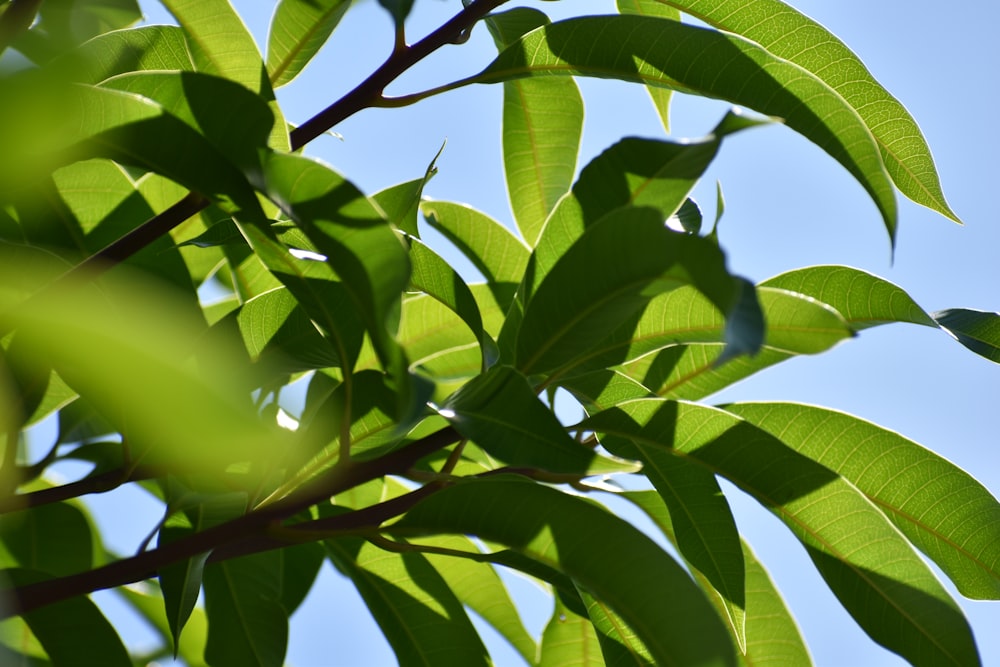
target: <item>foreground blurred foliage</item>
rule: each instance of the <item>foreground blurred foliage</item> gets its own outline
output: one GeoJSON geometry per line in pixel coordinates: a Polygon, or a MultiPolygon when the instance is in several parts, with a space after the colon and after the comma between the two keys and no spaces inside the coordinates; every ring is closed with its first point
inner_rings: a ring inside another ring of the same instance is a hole
{"type": "Polygon", "coordinates": [[[491,659],[466,610],[490,624],[531,665],[594,664],[662,665],[808,664],[808,650],[764,567],[741,536],[717,480],[733,482],[787,524],[841,603],[873,640],[918,665],[978,665],[977,645],[960,610],[920,554],[930,559],[971,599],[1000,599],[1000,504],[968,474],[912,441],[848,414],[792,403],[708,405],[697,400],[795,355],[820,353],[870,327],[893,323],[939,327],[987,360],[1000,361],[1000,317],[956,308],[928,314],[897,285],[847,266],[810,266],[755,284],[730,272],[717,235],[689,194],[730,135],[770,121],[785,123],[842,164],[868,192],[892,243],[897,229],[896,192],[953,219],[916,122],[835,36],[778,0],[619,0],[615,13],[550,23],[543,12],[500,0],[467,1],[452,21],[411,46],[404,39],[411,2],[378,1],[394,18],[396,50],[366,82],[291,132],[273,95],[318,53],[350,7],[350,0],[282,0],[276,4],[264,57],[227,0],[162,0],[179,25],[132,27],[141,17],[134,0],[8,0],[0,5],[0,66],[0,400],[0,561],[6,588],[0,638],[2,664],[127,665],[177,654],[190,665],[282,665],[289,621],[327,559],[355,585],[403,665],[485,665],[491,659]],[[422,197],[435,165],[412,180],[370,195],[298,149],[348,116],[370,107],[405,105],[473,83],[502,85],[504,167],[513,216],[511,227],[465,205],[422,197]],[[577,170],[584,105],[574,76],[614,78],[646,86],[665,126],[672,91],[727,100],[758,113],[730,112],[701,140],[625,137],[577,170]],[[135,484],[162,502],[163,518],[132,557],[108,553],[80,497],[135,484]],[[383,96],[385,86],[432,51],[464,40],[472,29],[490,31],[499,55],[467,78],[398,99],[383,96]],[[162,635],[153,654],[133,655],[87,594],[111,587],[162,635]],[[554,616],[539,639],[528,634],[497,570],[517,569],[552,591],[554,616]],[[419,234],[427,225],[446,236],[485,277],[471,285],[419,234]],[[611,492],[650,517],[680,558],[599,503],[611,492]],[[27,454],[23,432],[48,417],[58,424],[48,452],[27,454]],[[81,479],[55,482],[45,471],[65,459],[93,464],[81,479]],[[299,380],[307,387],[302,413],[290,415],[277,403],[282,390],[299,380]],[[571,425],[551,407],[556,392],[583,407],[584,421],[571,425]],[[226,297],[203,304],[197,291],[208,284],[226,297]]]}

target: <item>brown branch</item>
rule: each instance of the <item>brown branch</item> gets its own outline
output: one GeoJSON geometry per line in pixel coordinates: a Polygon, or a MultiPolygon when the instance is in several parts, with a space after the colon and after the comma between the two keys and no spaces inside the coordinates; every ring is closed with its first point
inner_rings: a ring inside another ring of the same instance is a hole
{"type": "MultiPolygon", "coordinates": [[[[425,456],[457,441],[460,437],[452,427],[447,427],[382,458],[339,466],[284,499],[238,518],[157,548],[89,571],[5,590],[8,604],[0,605],[0,619],[24,613],[74,597],[131,583],[155,576],[159,569],[203,553],[223,548],[227,545],[246,541],[249,546],[261,547],[254,538],[267,538],[270,527],[304,509],[366,482],[391,474],[403,473],[425,456]]],[[[263,543],[268,549],[286,546],[287,542],[272,541],[263,543]]],[[[232,548],[229,558],[244,553],[232,548]]]]}
{"type": "Polygon", "coordinates": [[[12,494],[0,499],[0,514],[12,512],[71,499],[86,495],[111,491],[126,483],[154,478],[163,472],[146,468],[129,469],[118,468],[98,474],[89,476],[77,481],[54,487],[22,494],[12,494]]]}

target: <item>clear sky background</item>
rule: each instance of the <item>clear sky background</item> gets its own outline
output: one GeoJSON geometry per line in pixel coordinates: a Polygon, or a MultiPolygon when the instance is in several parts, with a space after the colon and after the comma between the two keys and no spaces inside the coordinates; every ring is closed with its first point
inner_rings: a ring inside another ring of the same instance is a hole
{"type": "MultiPolygon", "coordinates": [[[[949,12],[928,0],[841,1],[795,0],[792,5],[831,29],[863,59],[873,73],[915,116],[932,148],[949,202],[966,224],[964,228],[902,199],[895,259],[876,208],[853,178],[825,153],[783,126],[769,126],[730,137],[695,195],[709,220],[714,212],[715,180],[721,181],[728,202],[720,237],[733,270],[757,281],[787,270],[815,264],[848,264],[880,275],[903,287],[928,311],[954,307],[1000,310],[1000,225],[997,216],[1000,144],[994,122],[1000,103],[1000,43],[996,37],[1000,6],[988,1],[955,3],[949,12]]],[[[965,468],[995,495],[1000,494],[1000,367],[968,352],[944,333],[923,327],[896,325],[873,329],[825,354],[789,361],[709,399],[713,402],[740,400],[795,400],[841,409],[900,432],[965,468]]],[[[368,193],[420,176],[446,138],[448,142],[426,194],[434,198],[468,203],[511,224],[502,173],[500,127],[501,87],[477,86],[439,96],[405,109],[363,111],[335,128],[342,138],[320,137],[306,151],[330,163],[368,193]]],[[[794,612],[818,666],[900,666],[904,661],[871,642],[830,595],[802,548],[776,519],[730,487],[737,522],[794,612]]],[[[395,665],[394,656],[350,584],[326,565],[317,586],[292,621],[288,663],[299,666],[395,665]]],[[[277,92],[289,122],[301,123],[351,89],[387,56],[392,41],[390,20],[374,0],[361,0],[341,24],[324,53],[293,83],[277,92]]],[[[644,89],[635,85],[580,79],[587,111],[580,166],[624,135],[664,136],[644,89]]],[[[444,48],[389,88],[391,95],[414,92],[480,71],[496,52],[482,25],[467,44],[444,48]]],[[[112,548],[130,553],[158,518],[156,506],[135,492],[122,491],[93,498],[91,504],[112,548]]],[[[971,621],[985,665],[1000,665],[1000,603],[967,601],[955,594],[971,621]]],[[[712,129],[728,105],[677,96],[673,113],[673,137],[699,137],[712,129]]],[[[411,43],[460,10],[460,0],[418,0],[407,30],[411,43]]],[[[559,2],[510,2],[510,6],[531,5],[556,18],[573,14],[614,12],[614,0],[563,0],[559,2]]],[[[274,2],[245,0],[234,3],[262,47],[274,2]]],[[[552,609],[530,585],[514,584],[514,594],[527,602],[528,629],[539,633],[552,609]]],[[[494,641],[490,648],[497,666],[522,665],[515,653],[494,641]]],[[[108,613],[141,643],[145,632],[113,608],[108,613]]],[[[157,3],[142,0],[150,22],[172,21],[157,3]]]]}

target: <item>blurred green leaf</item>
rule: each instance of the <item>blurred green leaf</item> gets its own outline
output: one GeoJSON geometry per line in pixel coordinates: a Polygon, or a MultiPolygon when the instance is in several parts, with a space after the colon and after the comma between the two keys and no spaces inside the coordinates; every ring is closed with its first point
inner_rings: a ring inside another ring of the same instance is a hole
{"type": "Polygon", "coordinates": [[[568,608],[556,597],[554,610],[543,631],[539,651],[539,659],[537,663],[539,667],[560,667],[566,665],[578,665],[582,667],[602,667],[606,664],[596,632],[589,618],[580,616],[568,608]]]}
{"type": "Polygon", "coordinates": [[[91,532],[91,527],[81,509],[67,502],[60,502],[0,515],[0,540],[19,566],[26,569],[45,573],[54,577],[65,576],[89,570],[93,567],[94,538],[91,532]]]}
{"type": "Polygon", "coordinates": [[[586,500],[512,476],[479,479],[450,486],[421,501],[391,528],[394,534],[443,532],[473,535],[506,545],[516,552],[569,575],[572,579],[623,617],[645,643],[657,664],[735,664],[731,643],[718,616],[701,592],[673,559],[633,526],[586,500]],[[600,549],[579,536],[601,534],[600,549]]]}
{"type": "Polygon", "coordinates": [[[895,238],[897,214],[893,185],[883,165],[881,153],[864,122],[836,91],[806,70],[782,58],[778,58],[754,42],[734,35],[652,17],[628,15],[574,18],[535,30],[508,48],[481,73],[468,79],[467,83],[494,83],[532,76],[571,75],[610,77],[669,88],[697,95],[725,99],[782,120],[833,156],[864,186],[880,210],[891,240],[895,238]],[[683,42],[685,49],[674,48],[683,42]]]}
{"type": "Polygon", "coordinates": [[[277,88],[292,81],[318,52],[329,38],[351,5],[350,0],[280,0],[277,4],[270,24],[267,46],[267,69],[272,85],[277,88]]]}
{"type": "Polygon", "coordinates": [[[933,317],[937,323],[966,347],[977,354],[1000,364],[1000,313],[957,308],[934,312],[933,317]]]}

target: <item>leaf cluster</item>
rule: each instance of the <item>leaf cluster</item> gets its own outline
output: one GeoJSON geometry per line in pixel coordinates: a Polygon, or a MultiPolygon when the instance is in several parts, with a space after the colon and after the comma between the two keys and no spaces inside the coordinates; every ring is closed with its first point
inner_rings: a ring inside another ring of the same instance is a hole
{"type": "Polygon", "coordinates": [[[414,2],[378,0],[391,17],[390,56],[354,89],[297,127],[286,121],[275,91],[295,79],[325,45],[353,4],[348,0],[279,0],[263,54],[228,0],[162,0],[177,25],[142,25],[136,0],[9,0],[0,6],[0,65],[0,421],[0,567],[5,591],[0,656],[13,664],[126,665],[174,655],[190,665],[282,665],[290,620],[327,562],[353,583],[402,665],[490,664],[490,654],[469,613],[493,627],[528,664],[700,665],[809,664],[809,652],[769,575],[738,530],[719,479],[733,483],[781,520],[802,545],[832,592],[871,639],[916,665],[980,663],[970,626],[925,557],[968,598],[1000,600],[1000,503],[965,471],[901,435],[841,412],[793,403],[707,404],[717,391],[792,357],[822,353],[872,327],[900,323],[943,329],[976,354],[1000,363],[1000,315],[960,309],[928,313],[899,286],[848,266],[807,266],[755,284],[731,272],[716,229],[724,207],[720,187],[715,221],[707,225],[691,193],[730,136],[766,123],[783,123],[838,161],[869,194],[891,245],[896,237],[897,192],[954,220],[917,123],[837,37],[780,0],[620,0],[604,14],[551,22],[542,11],[502,0],[472,0],[424,38],[408,44],[406,26],[414,2]],[[312,140],[365,109],[402,107],[474,83],[503,88],[503,161],[512,225],[464,204],[425,197],[437,158],[411,180],[369,194],[301,149],[312,140]],[[724,99],[736,105],[701,139],[624,136],[584,166],[577,164],[585,110],[578,77],[612,78],[645,87],[666,129],[673,93],[724,99]],[[109,552],[81,497],[136,485],[161,505],[162,516],[134,555],[109,552]],[[498,54],[474,75],[392,98],[385,87],[442,46],[465,43],[472,31],[489,32],[498,54]],[[109,587],[156,630],[162,645],[141,655],[128,647],[88,594],[109,587]],[[500,574],[520,572],[550,592],[554,611],[540,638],[529,634],[500,574]],[[612,494],[652,521],[659,534],[648,535],[604,505],[612,494]],[[441,234],[482,274],[470,282],[427,233],[441,234]],[[47,419],[57,427],[45,453],[26,448],[25,432],[47,419]],[[79,479],[57,481],[50,468],[68,460],[88,464],[79,479]],[[565,401],[582,409],[581,420],[556,407],[565,401]]]}

